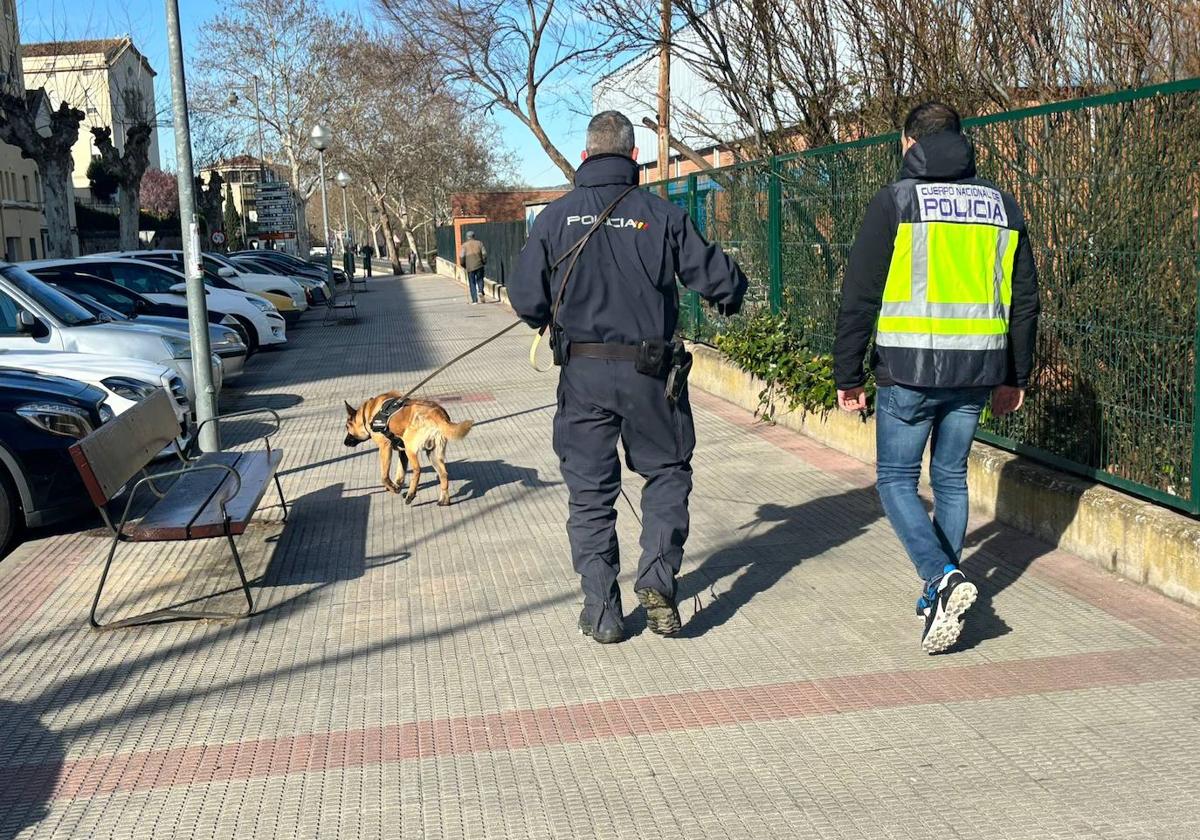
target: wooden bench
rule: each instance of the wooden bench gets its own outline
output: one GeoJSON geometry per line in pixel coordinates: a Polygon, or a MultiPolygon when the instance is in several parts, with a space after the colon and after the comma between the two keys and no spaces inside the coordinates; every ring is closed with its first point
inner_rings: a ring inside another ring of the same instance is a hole
{"type": "Polygon", "coordinates": [[[271,447],[270,438],[280,430],[279,414],[269,408],[223,414],[218,420],[264,414],[274,417],[274,427],[261,437],[266,447],[263,451],[204,453],[184,452],[175,444],[178,467],[149,474],[147,467],[164,448],[174,445],[180,428],[166,391],[160,390],[69,447],[90,497],[114,535],[88,619],[94,629],[108,629],[177,620],[244,618],[254,613],[254,602],[234,537],[244,533],[270,485],[274,483],[287,521],[288,510],[277,472],[283,453],[271,447]],[[97,618],[101,596],[119,545],[126,542],[190,541],[223,537],[228,542],[247,606],[242,613],[216,613],[166,608],[102,625],[97,618]],[[155,500],[137,522],[130,522],[130,513],[142,487],[148,488],[155,500]],[[115,527],[108,506],[139,473],[141,477],[128,490],[128,499],[115,527]]]}
{"type": "Polygon", "coordinates": [[[327,325],[344,320],[352,320],[357,318],[357,307],[355,296],[354,282],[352,279],[348,284],[348,288],[344,296],[339,296],[335,288],[333,296],[327,298],[323,324],[327,325]],[[340,313],[348,313],[344,319],[340,313]]]}

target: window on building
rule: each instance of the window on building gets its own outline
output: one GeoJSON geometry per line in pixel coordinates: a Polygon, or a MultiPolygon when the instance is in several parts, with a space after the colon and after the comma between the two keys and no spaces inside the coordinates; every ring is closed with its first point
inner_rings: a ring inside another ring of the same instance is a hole
{"type": "Polygon", "coordinates": [[[29,259],[34,260],[38,259],[37,240],[33,237],[29,237],[29,259]]]}
{"type": "Polygon", "coordinates": [[[228,172],[228,183],[240,183],[241,179],[241,172],[236,170],[228,172]]]}
{"type": "Polygon", "coordinates": [[[43,188],[40,176],[40,173],[35,173],[36,200],[40,204],[44,203],[44,199],[43,188]]]}
{"type": "Polygon", "coordinates": [[[16,237],[7,237],[5,241],[5,260],[9,262],[16,262],[20,261],[19,249],[20,247],[19,239],[16,237]]]}
{"type": "Polygon", "coordinates": [[[28,203],[33,200],[30,185],[30,180],[28,175],[22,175],[24,201],[28,203]]]}
{"type": "Polygon", "coordinates": [[[48,230],[44,229],[41,232],[41,251],[44,255],[48,253],[48,230]]]}

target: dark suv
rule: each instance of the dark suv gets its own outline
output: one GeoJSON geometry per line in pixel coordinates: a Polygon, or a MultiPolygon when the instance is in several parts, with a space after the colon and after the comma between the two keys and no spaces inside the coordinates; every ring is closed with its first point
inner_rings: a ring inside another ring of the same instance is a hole
{"type": "Polygon", "coordinates": [[[68,518],[90,509],[87,492],[67,449],[111,417],[111,411],[103,405],[106,395],[99,389],[73,380],[44,376],[13,368],[0,368],[0,552],[6,550],[20,526],[38,527],[68,518]]]}

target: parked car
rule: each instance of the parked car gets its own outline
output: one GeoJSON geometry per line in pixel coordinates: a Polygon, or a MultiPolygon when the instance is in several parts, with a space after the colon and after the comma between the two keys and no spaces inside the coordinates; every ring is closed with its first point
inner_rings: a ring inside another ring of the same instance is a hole
{"type": "MultiPolygon", "coordinates": [[[[281,251],[259,249],[259,250],[236,252],[241,255],[248,255],[261,260],[268,260],[285,267],[291,271],[312,276],[328,283],[325,264],[322,258],[311,262],[281,251]]],[[[334,278],[336,283],[342,283],[347,280],[344,271],[334,268],[334,278]]],[[[331,287],[328,292],[332,296],[333,291],[331,287]]]]}
{"type": "Polygon", "coordinates": [[[303,286],[309,301],[310,305],[324,304],[332,294],[329,285],[324,279],[315,276],[297,274],[288,267],[270,260],[259,259],[255,257],[236,254],[231,256],[231,260],[237,265],[258,274],[273,274],[287,277],[303,286]]]}
{"type": "Polygon", "coordinates": [[[105,405],[106,394],[99,389],[77,381],[43,376],[24,370],[0,369],[0,550],[9,547],[20,526],[37,527],[53,523],[91,509],[83,483],[68,451],[70,445],[84,437],[113,415],[105,405]]]}
{"type": "MultiPolygon", "coordinates": [[[[195,393],[190,343],[186,338],[160,328],[130,324],[105,323],[58,290],[16,265],[0,264],[0,349],[29,350],[54,350],[103,355],[116,355],[160,364],[177,372],[187,385],[189,402],[195,404],[195,393]]],[[[214,386],[219,389],[223,381],[221,360],[213,355],[211,361],[214,386]]]]}
{"type": "Polygon", "coordinates": [[[169,392],[180,427],[179,445],[186,446],[190,427],[194,420],[193,406],[189,403],[186,385],[178,373],[161,365],[123,357],[45,350],[16,351],[12,350],[0,350],[0,367],[28,370],[46,376],[55,376],[82,382],[102,390],[106,395],[105,404],[115,415],[119,415],[161,388],[169,392]]]}
{"type": "MultiPolygon", "coordinates": [[[[45,273],[52,269],[65,268],[108,280],[160,303],[186,307],[186,278],[179,272],[158,263],[115,257],[86,257],[73,260],[45,260],[22,264],[36,275],[45,273]]],[[[207,303],[210,308],[229,314],[242,324],[251,354],[261,347],[286,343],[286,323],[274,305],[258,296],[216,287],[206,273],[207,303]]]]}
{"type": "MultiPolygon", "coordinates": [[[[201,253],[201,265],[206,275],[216,287],[242,291],[262,296],[276,304],[282,312],[295,309],[302,313],[308,306],[303,287],[289,278],[272,275],[260,275],[242,270],[222,255],[210,253],[201,253]],[[276,298],[283,298],[291,302],[292,306],[282,305],[276,298]]],[[[135,251],[115,252],[101,255],[149,261],[165,265],[181,273],[185,272],[184,253],[180,250],[143,250],[135,251]]]]}
{"type": "MultiPolygon", "coordinates": [[[[67,289],[52,283],[66,295],[92,313],[104,323],[136,323],[152,326],[171,331],[191,341],[188,320],[155,316],[136,316],[132,318],[97,301],[88,294],[67,289]]],[[[216,324],[208,324],[210,352],[221,359],[224,379],[228,381],[237,377],[243,372],[248,349],[239,332],[231,328],[216,324]]]]}

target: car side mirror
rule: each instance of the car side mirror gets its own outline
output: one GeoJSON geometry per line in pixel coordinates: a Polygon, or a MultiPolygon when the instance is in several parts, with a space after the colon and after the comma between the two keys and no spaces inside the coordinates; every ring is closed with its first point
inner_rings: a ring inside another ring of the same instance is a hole
{"type": "Polygon", "coordinates": [[[138,298],[133,301],[132,309],[134,313],[145,313],[148,309],[147,303],[144,299],[138,298]]]}
{"type": "Polygon", "coordinates": [[[173,285],[169,289],[169,291],[179,294],[186,294],[187,288],[186,283],[178,283],[173,285]]]}
{"type": "Polygon", "coordinates": [[[38,320],[30,313],[21,309],[17,314],[17,324],[18,332],[24,334],[33,334],[37,328],[38,320]]]}
{"type": "Polygon", "coordinates": [[[228,279],[236,277],[239,273],[234,269],[227,266],[223,266],[218,269],[218,275],[223,278],[228,279]]]}

